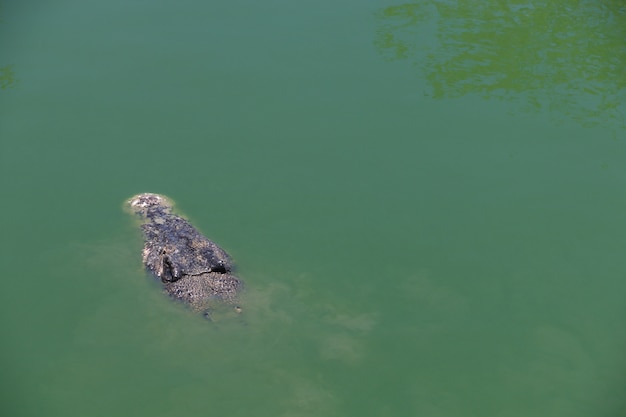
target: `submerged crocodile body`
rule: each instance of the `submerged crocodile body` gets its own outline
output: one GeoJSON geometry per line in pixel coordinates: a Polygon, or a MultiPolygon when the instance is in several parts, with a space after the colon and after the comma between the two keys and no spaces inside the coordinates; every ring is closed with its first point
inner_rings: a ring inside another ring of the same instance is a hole
{"type": "Polygon", "coordinates": [[[185,219],[172,213],[172,204],[166,197],[156,194],[146,193],[135,196],[128,201],[131,210],[143,220],[141,227],[144,237],[143,262],[146,268],[156,277],[162,281],[165,291],[174,298],[187,303],[195,310],[208,314],[213,307],[215,301],[222,303],[233,305],[236,311],[240,311],[237,296],[242,287],[242,282],[232,274],[232,261],[225,251],[200,233],[185,219]]]}

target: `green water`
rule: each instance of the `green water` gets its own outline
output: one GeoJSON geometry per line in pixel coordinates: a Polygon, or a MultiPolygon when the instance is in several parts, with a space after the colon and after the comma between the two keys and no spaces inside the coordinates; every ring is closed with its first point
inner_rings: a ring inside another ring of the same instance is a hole
{"type": "Polygon", "coordinates": [[[392,0],[348,1],[126,1],[60,0],[0,2],[0,128],[2,175],[2,242],[3,288],[0,292],[0,411],[3,416],[235,416],[626,417],[626,87],[626,7],[622,1],[427,1],[407,4],[392,0]],[[246,284],[241,317],[209,323],[166,298],[140,265],[141,237],[133,219],[122,210],[124,200],[139,192],[165,193],[197,227],[231,253],[246,284]]]}

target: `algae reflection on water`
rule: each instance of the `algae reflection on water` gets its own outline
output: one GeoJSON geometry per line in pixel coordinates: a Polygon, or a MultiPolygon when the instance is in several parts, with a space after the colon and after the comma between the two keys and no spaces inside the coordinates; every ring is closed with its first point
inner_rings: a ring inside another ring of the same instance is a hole
{"type": "Polygon", "coordinates": [[[0,67],[0,89],[12,88],[15,87],[17,81],[15,77],[15,72],[14,74],[13,66],[9,65],[0,67]]]}
{"type": "Polygon", "coordinates": [[[470,94],[516,102],[526,111],[547,111],[557,120],[572,118],[584,126],[593,126],[609,122],[621,128],[626,127],[626,121],[622,101],[626,80],[623,76],[623,69],[626,65],[626,49],[623,44],[626,34],[626,7],[623,2],[615,0],[600,2],[566,0],[562,1],[531,1],[523,3],[512,1],[485,2],[474,0],[461,0],[450,2],[428,0],[388,7],[378,12],[379,26],[374,43],[378,51],[389,60],[407,60],[423,72],[433,98],[455,98],[470,94]],[[422,42],[425,37],[434,37],[434,42],[422,42]]]}
{"type": "MultiPolygon", "coordinates": [[[[4,90],[8,88],[13,88],[16,86],[17,82],[13,65],[0,65],[0,89],[4,90]]],[[[0,23],[2,23],[2,19],[0,18],[0,23]]],[[[0,10],[0,15],[1,17],[1,8],[0,10]]]]}

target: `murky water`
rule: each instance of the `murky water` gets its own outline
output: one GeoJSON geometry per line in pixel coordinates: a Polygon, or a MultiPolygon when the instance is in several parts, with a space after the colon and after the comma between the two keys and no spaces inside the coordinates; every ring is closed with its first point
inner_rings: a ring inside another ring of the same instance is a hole
{"type": "Polygon", "coordinates": [[[5,284],[0,296],[2,340],[0,406],[6,416],[179,416],[183,415],[551,417],[626,416],[626,257],[626,167],[625,47],[626,7],[619,1],[442,2],[224,2],[164,1],[141,2],[61,0],[51,4],[3,3],[0,12],[0,128],[3,185],[2,254],[5,284]],[[231,254],[246,285],[242,315],[210,323],[166,298],[140,265],[141,237],[135,221],[121,209],[125,199],[140,192],[166,193],[194,224],[231,254]]]}

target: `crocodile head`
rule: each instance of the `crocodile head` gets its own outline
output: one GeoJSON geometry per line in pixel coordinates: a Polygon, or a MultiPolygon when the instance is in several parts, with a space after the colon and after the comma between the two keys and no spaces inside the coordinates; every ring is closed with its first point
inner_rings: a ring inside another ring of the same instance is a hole
{"type": "Polygon", "coordinates": [[[131,211],[145,219],[146,218],[153,218],[156,216],[170,213],[173,205],[172,202],[162,195],[150,193],[144,193],[132,197],[128,202],[131,211]]]}

